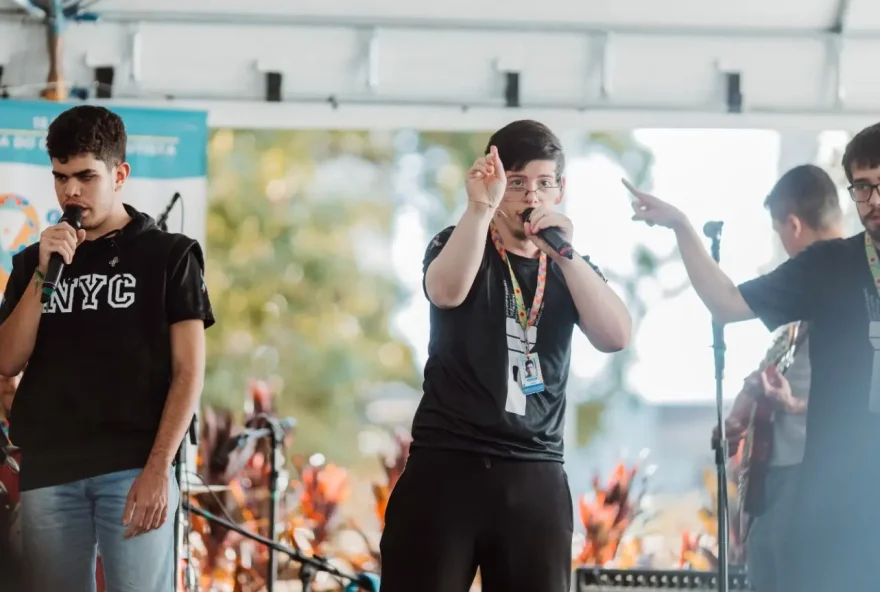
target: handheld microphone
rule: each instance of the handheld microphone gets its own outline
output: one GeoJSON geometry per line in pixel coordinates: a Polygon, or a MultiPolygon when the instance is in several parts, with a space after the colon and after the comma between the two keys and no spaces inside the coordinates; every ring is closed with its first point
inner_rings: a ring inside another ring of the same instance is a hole
{"type": "MultiPolygon", "coordinates": [[[[573,248],[571,244],[564,239],[560,231],[556,228],[547,228],[535,233],[542,239],[556,252],[560,255],[568,259],[573,259],[573,248]]],[[[522,212],[521,216],[522,222],[528,222],[531,214],[535,208],[528,207],[522,212]]]]}
{"type": "Polygon", "coordinates": [[[703,228],[703,232],[706,237],[710,239],[716,239],[720,237],[724,221],[709,221],[704,224],[703,228]]]}
{"type": "MultiPolygon", "coordinates": [[[[57,253],[52,253],[49,261],[46,275],[43,281],[41,297],[41,303],[45,304],[49,302],[56,289],[61,277],[65,264],[61,255],[57,253]]],[[[67,222],[76,232],[82,228],[82,208],[79,206],[72,205],[66,207],[58,223],[67,222]]]]}

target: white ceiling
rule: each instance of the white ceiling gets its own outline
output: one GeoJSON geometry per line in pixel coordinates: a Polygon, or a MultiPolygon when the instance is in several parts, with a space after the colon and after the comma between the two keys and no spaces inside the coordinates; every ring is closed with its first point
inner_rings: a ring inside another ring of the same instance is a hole
{"type": "MultiPolygon", "coordinates": [[[[880,49],[880,0],[520,0],[412,2],[385,0],[79,0],[103,19],[96,25],[72,27],[65,38],[66,70],[71,79],[92,80],[94,63],[112,64],[120,69],[114,92],[121,98],[149,101],[161,96],[190,101],[214,113],[235,113],[234,126],[257,127],[317,125],[302,105],[317,105],[329,113],[321,127],[352,126],[352,121],[375,121],[353,107],[381,110],[387,125],[405,126],[443,112],[456,121],[442,127],[485,126],[487,116],[506,121],[500,72],[516,72],[522,76],[522,106],[540,110],[541,120],[551,111],[569,126],[601,125],[603,129],[651,126],[770,127],[849,129],[880,118],[880,88],[866,75],[880,49]],[[288,81],[284,117],[262,103],[260,71],[282,72],[288,81]],[[723,90],[729,74],[738,74],[745,100],[742,113],[728,113],[723,90]],[[401,106],[414,108],[403,120],[401,106]]],[[[44,33],[36,24],[25,28],[8,15],[30,0],[0,0],[0,61],[5,66],[4,85],[30,90],[46,57],[44,33]]]]}
{"type": "MultiPolygon", "coordinates": [[[[593,0],[577,3],[570,0],[508,0],[496,3],[467,0],[445,0],[441,2],[402,2],[398,0],[338,0],[331,2],[324,0],[209,0],[86,0],[94,11],[117,15],[124,13],[148,13],[154,18],[175,14],[203,15],[209,21],[212,15],[267,15],[291,17],[302,16],[315,18],[437,20],[462,22],[472,26],[482,23],[491,27],[500,23],[515,23],[526,31],[530,24],[561,23],[575,25],[629,29],[698,29],[760,31],[822,32],[830,30],[840,13],[845,13],[845,29],[850,32],[880,32],[880,3],[875,0],[690,0],[593,0]]],[[[0,0],[0,6],[11,8],[26,0],[0,0]]]]}

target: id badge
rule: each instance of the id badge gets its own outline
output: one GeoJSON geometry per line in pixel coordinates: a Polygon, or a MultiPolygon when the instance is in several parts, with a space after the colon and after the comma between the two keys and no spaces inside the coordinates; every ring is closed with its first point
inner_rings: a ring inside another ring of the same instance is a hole
{"type": "Polygon", "coordinates": [[[541,367],[539,360],[538,354],[532,353],[522,357],[522,365],[519,373],[521,389],[525,395],[530,395],[542,392],[544,391],[544,385],[541,367]]]}

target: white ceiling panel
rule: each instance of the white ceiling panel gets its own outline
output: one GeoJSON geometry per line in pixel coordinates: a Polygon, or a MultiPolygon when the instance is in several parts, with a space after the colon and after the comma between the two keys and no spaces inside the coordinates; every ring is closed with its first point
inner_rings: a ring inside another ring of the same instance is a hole
{"type": "MultiPolygon", "coordinates": [[[[600,26],[683,28],[728,28],[810,30],[821,30],[830,27],[841,0],[594,0],[579,3],[568,0],[507,0],[499,11],[499,3],[447,0],[443,2],[401,2],[397,0],[338,0],[331,2],[323,0],[193,0],[100,0],[93,5],[96,11],[204,14],[208,19],[211,13],[252,15],[256,14],[294,16],[399,19],[434,19],[483,23],[515,22],[527,29],[529,23],[559,22],[600,26]]],[[[880,28],[880,3],[875,0],[851,0],[856,23],[861,27],[880,28]]],[[[16,0],[0,0],[14,6],[16,0]]]]}

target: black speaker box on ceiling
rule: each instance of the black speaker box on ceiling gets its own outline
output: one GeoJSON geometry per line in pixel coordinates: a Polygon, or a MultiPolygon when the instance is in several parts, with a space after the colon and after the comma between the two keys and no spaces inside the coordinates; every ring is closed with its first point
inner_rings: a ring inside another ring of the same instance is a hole
{"type": "Polygon", "coordinates": [[[268,72],[265,74],[266,78],[266,102],[280,102],[282,99],[282,91],[283,77],[281,73],[277,72],[268,72]]]}
{"type": "Polygon", "coordinates": [[[520,72],[505,72],[505,107],[515,108],[520,107],[520,72]]]}
{"type": "Polygon", "coordinates": [[[738,72],[725,72],[726,90],[726,102],[728,113],[742,113],[743,97],[741,85],[741,74],[738,72]]]}
{"type": "Polygon", "coordinates": [[[94,77],[96,84],[96,90],[95,97],[101,99],[107,99],[112,98],[112,91],[114,76],[114,68],[109,66],[105,67],[97,67],[94,71],[94,77]]]}

